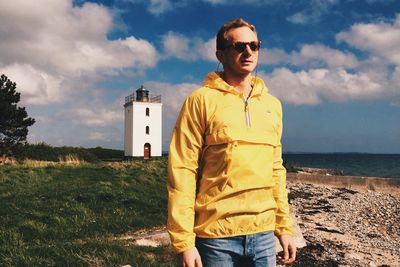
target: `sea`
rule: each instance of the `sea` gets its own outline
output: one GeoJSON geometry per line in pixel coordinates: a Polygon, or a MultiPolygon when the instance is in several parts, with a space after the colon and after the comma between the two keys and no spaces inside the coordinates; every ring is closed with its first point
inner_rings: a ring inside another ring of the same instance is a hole
{"type": "Polygon", "coordinates": [[[326,154],[312,153],[283,153],[283,159],[285,163],[294,166],[315,168],[334,169],[342,171],[344,175],[357,176],[383,177],[384,178],[395,178],[400,179],[400,154],[375,154],[353,153],[330,153],[326,154]]]}

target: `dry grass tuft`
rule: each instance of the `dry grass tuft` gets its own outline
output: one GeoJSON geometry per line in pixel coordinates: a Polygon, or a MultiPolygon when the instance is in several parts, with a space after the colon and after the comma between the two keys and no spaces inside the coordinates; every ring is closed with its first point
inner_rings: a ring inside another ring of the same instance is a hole
{"type": "Polygon", "coordinates": [[[14,164],[16,163],[16,159],[12,157],[8,157],[4,155],[2,156],[0,156],[0,165],[10,164],[14,164]]]}
{"type": "Polygon", "coordinates": [[[65,156],[61,156],[57,159],[59,159],[59,163],[69,165],[79,165],[83,163],[84,163],[84,161],[79,159],[80,158],[76,155],[74,154],[70,154],[65,156]]]}
{"type": "Polygon", "coordinates": [[[60,160],[58,162],[52,161],[33,160],[29,159],[25,159],[22,163],[23,166],[37,168],[52,166],[75,165],[73,166],[76,166],[81,165],[86,163],[85,161],[81,160],[75,155],[68,155],[64,156],[60,156],[58,159],[60,160]]]}
{"type": "Polygon", "coordinates": [[[58,162],[50,161],[41,161],[37,160],[25,159],[22,163],[23,166],[35,168],[39,168],[51,166],[55,166],[59,163],[58,162]]]}

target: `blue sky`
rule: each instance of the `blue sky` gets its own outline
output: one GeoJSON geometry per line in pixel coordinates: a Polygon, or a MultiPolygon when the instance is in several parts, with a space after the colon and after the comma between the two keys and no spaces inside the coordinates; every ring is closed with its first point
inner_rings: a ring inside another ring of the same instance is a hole
{"type": "Polygon", "coordinates": [[[185,97],[202,84],[204,76],[218,67],[215,57],[215,35],[222,23],[232,18],[241,17],[255,25],[262,44],[257,74],[264,79],[271,93],[282,101],[284,110],[284,130],[283,141],[284,151],[300,152],[349,152],[400,153],[400,2],[388,0],[311,0],[307,1],[249,0],[108,0],[85,1],[81,0],[16,0],[12,1],[0,0],[0,71],[16,82],[22,97],[21,103],[37,121],[30,129],[29,142],[44,142],[57,146],[64,145],[90,147],[99,146],[122,149],[123,145],[123,99],[142,84],[153,93],[163,95],[163,150],[167,149],[172,128],[185,97]]]}

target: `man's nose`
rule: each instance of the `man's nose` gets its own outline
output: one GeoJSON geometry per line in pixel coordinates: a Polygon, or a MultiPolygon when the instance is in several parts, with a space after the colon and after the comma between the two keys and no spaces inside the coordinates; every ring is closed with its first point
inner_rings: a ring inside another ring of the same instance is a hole
{"type": "Polygon", "coordinates": [[[250,47],[250,44],[246,44],[246,46],[245,50],[244,50],[246,55],[250,55],[254,53],[253,52],[250,47]]]}

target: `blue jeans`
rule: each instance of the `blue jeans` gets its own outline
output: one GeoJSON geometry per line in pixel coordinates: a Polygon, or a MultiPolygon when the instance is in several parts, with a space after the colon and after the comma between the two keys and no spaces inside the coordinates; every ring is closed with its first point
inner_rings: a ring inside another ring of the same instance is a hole
{"type": "Polygon", "coordinates": [[[196,238],[196,247],[198,250],[204,267],[267,267],[276,266],[276,248],[274,235],[273,231],[259,233],[248,235],[223,238],[196,238]]]}

